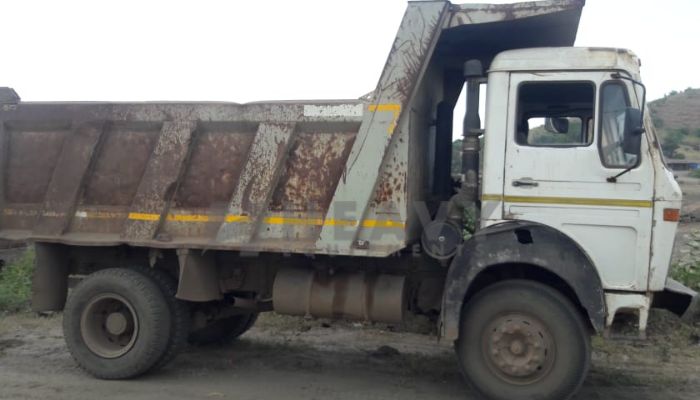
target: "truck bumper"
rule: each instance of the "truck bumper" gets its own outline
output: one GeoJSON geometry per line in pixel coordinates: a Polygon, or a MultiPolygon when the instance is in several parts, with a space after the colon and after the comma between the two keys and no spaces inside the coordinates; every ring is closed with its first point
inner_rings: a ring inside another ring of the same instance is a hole
{"type": "Polygon", "coordinates": [[[679,316],[683,319],[689,321],[696,321],[700,320],[700,297],[697,292],[685,286],[679,282],[668,277],[663,291],[655,293],[652,304],[652,308],[660,308],[668,310],[679,316]]]}

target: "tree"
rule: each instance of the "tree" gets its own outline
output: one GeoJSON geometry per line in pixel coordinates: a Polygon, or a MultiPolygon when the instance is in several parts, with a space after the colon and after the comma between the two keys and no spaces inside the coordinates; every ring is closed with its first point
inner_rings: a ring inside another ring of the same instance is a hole
{"type": "Polygon", "coordinates": [[[459,139],[452,142],[452,148],[451,172],[453,175],[457,175],[461,173],[461,159],[462,141],[463,140],[459,139]]]}
{"type": "Polygon", "coordinates": [[[666,157],[671,158],[680,158],[680,153],[676,152],[679,150],[680,146],[683,141],[685,134],[680,130],[674,130],[668,134],[663,142],[662,147],[663,152],[666,157]]]}

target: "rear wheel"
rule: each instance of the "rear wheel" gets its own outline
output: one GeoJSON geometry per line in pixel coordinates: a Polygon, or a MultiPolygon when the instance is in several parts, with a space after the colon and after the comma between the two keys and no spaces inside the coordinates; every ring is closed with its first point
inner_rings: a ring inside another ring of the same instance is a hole
{"type": "Polygon", "coordinates": [[[73,291],[65,306],[63,323],[64,335],[69,351],[80,366],[94,376],[105,379],[124,379],[140,375],[152,368],[164,355],[170,339],[171,331],[171,320],[169,308],[162,292],[153,281],[143,274],[133,270],[115,268],[98,271],[85,278],[73,291]]]}
{"type": "Polygon", "coordinates": [[[522,399],[568,399],[579,389],[587,373],[590,362],[590,337],[580,313],[569,300],[556,290],[535,282],[520,280],[513,280],[496,284],[485,289],[468,302],[463,309],[459,338],[456,344],[456,350],[464,375],[469,383],[483,396],[489,399],[517,400],[522,399]]]}
{"type": "Polygon", "coordinates": [[[145,267],[136,267],[135,270],[148,276],[159,288],[163,294],[169,309],[171,320],[171,332],[168,344],[164,353],[160,360],[153,366],[151,370],[159,369],[167,364],[171,361],[186,347],[188,336],[190,329],[190,310],[187,302],[180,300],[176,298],[177,286],[177,280],[164,270],[160,269],[145,267]]]}
{"type": "Polygon", "coordinates": [[[236,339],[252,327],[257,319],[259,313],[247,313],[233,316],[213,321],[209,324],[202,328],[191,332],[188,339],[191,344],[198,345],[223,344],[229,343],[236,339]]]}

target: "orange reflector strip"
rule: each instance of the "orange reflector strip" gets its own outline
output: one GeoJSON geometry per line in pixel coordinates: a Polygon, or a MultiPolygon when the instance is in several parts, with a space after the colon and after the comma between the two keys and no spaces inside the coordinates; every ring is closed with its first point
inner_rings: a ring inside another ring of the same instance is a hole
{"type": "Polygon", "coordinates": [[[680,219],[680,209],[666,208],[663,211],[663,217],[664,221],[678,222],[680,219]]]}

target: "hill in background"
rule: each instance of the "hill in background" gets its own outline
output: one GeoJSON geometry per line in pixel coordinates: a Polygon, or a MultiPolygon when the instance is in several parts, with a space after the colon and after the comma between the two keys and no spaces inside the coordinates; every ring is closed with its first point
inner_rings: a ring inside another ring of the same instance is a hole
{"type": "Polygon", "coordinates": [[[700,160],[700,89],[689,88],[681,92],[673,91],[659,99],[649,102],[648,107],[661,142],[665,155],[670,158],[696,160],[700,160]]]}

